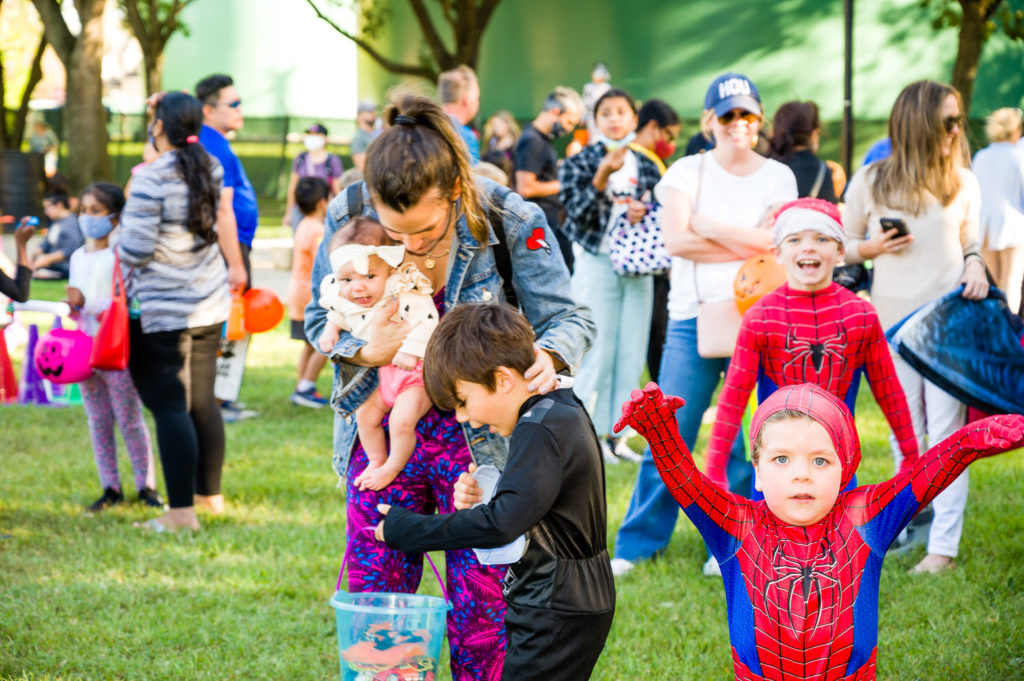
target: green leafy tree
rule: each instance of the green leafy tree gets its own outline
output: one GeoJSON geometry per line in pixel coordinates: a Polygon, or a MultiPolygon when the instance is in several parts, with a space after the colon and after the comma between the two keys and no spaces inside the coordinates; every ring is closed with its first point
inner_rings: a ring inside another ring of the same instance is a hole
{"type": "Polygon", "coordinates": [[[118,0],[118,4],[125,16],[125,22],[138,41],[142,51],[146,76],[146,91],[148,95],[161,91],[164,54],[164,50],[169,39],[177,30],[188,36],[188,27],[181,20],[180,16],[183,10],[196,0],[118,0]]]}
{"type": "Polygon", "coordinates": [[[385,69],[396,74],[421,77],[435,82],[440,72],[465,64],[475,69],[479,58],[480,47],[485,30],[501,0],[406,0],[422,33],[423,45],[417,64],[404,63],[388,57],[378,45],[380,34],[391,18],[392,12],[390,5],[377,0],[306,0],[319,17],[340,34],[352,41],[385,69]],[[354,32],[345,29],[329,16],[330,8],[345,8],[355,12],[358,27],[354,32]],[[428,5],[434,5],[433,12],[428,5]]]}
{"type": "Polygon", "coordinates": [[[81,28],[77,35],[71,31],[62,13],[62,6],[60,0],[32,0],[43,22],[46,38],[62,62],[66,72],[66,96],[64,112],[64,139],[67,145],[66,175],[73,191],[78,191],[91,182],[110,178],[110,164],[107,149],[106,113],[102,101],[102,68],[103,40],[102,21],[106,0],[74,0],[73,4],[78,16],[81,28]]]}
{"type": "MultiPolygon", "coordinates": [[[[19,149],[24,138],[31,96],[36,86],[42,80],[42,59],[47,43],[44,32],[40,38],[30,66],[28,75],[19,100],[17,108],[11,113],[6,105],[7,85],[7,74],[2,51],[0,51],[0,149],[19,149]]],[[[0,0],[0,11],[4,1],[0,0]]]]}
{"type": "Polygon", "coordinates": [[[953,70],[952,83],[963,95],[965,114],[969,110],[979,62],[984,44],[998,29],[1014,40],[1024,40],[1024,0],[920,0],[921,6],[934,8],[933,26],[937,29],[959,28],[958,50],[953,70]]]}

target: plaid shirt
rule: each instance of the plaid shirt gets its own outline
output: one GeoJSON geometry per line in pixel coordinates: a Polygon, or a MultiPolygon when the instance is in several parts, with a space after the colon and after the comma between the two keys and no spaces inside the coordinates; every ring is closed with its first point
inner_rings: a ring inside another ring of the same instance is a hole
{"type": "MultiPolygon", "coordinates": [[[[606,151],[603,144],[599,143],[586,147],[577,154],[566,159],[559,171],[560,190],[559,197],[565,209],[566,217],[559,230],[590,253],[598,254],[601,243],[608,229],[612,203],[604,192],[599,192],[593,185],[592,180],[606,151]]],[[[662,177],[656,164],[641,153],[633,152],[636,157],[639,177],[635,196],[638,200],[647,190],[652,191],[662,177]]]]}

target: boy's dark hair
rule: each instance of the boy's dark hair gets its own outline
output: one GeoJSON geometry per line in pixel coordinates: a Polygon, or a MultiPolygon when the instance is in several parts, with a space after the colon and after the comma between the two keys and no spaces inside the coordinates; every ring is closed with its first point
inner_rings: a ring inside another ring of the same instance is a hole
{"type": "Polygon", "coordinates": [[[659,128],[663,129],[673,125],[680,125],[680,120],[676,111],[668,104],[662,100],[658,99],[648,99],[641,106],[638,113],[637,131],[641,130],[647,123],[653,120],[659,128]]]}
{"type": "Polygon", "coordinates": [[[634,113],[638,112],[634,98],[624,90],[617,88],[611,88],[604,93],[595,103],[593,111],[595,116],[600,109],[601,105],[607,100],[618,98],[625,99],[634,113]]]}
{"type": "Polygon", "coordinates": [[[306,216],[313,214],[322,200],[329,198],[330,192],[330,188],[326,180],[320,177],[312,176],[299,178],[295,188],[295,201],[302,214],[306,216]]]}
{"type": "Polygon", "coordinates": [[[125,204],[125,199],[123,191],[118,185],[108,182],[94,182],[87,187],[82,193],[83,198],[87,195],[91,195],[113,215],[119,215],[125,204]]]}
{"type": "Polygon", "coordinates": [[[195,87],[195,97],[204,105],[211,105],[217,103],[219,92],[223,89],[234,84],[233,80],[230,76],[222,74],[213,74],[199,81],[195,87]]]}
{"type": "Polygon", "coordinates": [[[45,193],[48,195],[56,194],[71,195],[70,184],[66,177],[58,171],[53,175],[45,180],[45,193]]]}
{"type": "Polygon", "coordinates": [[[462,304],[446,314],[430,337],[424,357],[424,381],[429,398],[439,409],[452,410],[460,403],[454,387],[457,381],[480,384],[492,392],[495,388],[495,371],[500,365],[523,373],[535,362],[534,333],[528,321],[514,308],[504,303],[462,304]]]}
{"type": "Polygon", "coordinates": [[[203,123],[202,105],[198,99],[186,93],[173,91],[166,93],[158,103],[154,115],[154,120],[160,120],[169,143],[176,148],[174,163],[176,169],[188,188],[188,210],[186,222],[186,229],[209,245],[217,241],[217,235],[214,229],[219,192],[219,188],[214,182],[211,157],[197,140],[203,123]]]}
{"type": "Polygon", "coordinates": [[[66,209],[70,209],[70,200],[68,195],[64,193],[50,193],[45,196],[44,200],[50,203],[63,205],[66,209]]]}
{"type": "Polygon", "coordinates": [[[331,250],[346,244],[381,245],[393,245],[398,243],[387,235],[380,223],[368,217],[356,217],[336,231],[329,244],[331,250]]]}
{"type": "Polygon", "coordinates": [[[812,416],[802,411],[794,409],[783,409],[772,414],[765,419],[752,444],[751,451],[751,460],[754,465],[757,465],[760,453],[763,446],[762,435],[766,427],[777,422],[792,419],[809,419],[814,420],[812,416]]]}

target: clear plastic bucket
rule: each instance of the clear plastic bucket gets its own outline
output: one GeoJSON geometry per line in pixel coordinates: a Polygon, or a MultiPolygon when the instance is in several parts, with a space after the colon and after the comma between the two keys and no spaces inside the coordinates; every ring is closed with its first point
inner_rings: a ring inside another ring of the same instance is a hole
{"type": "MultiPolygon", "coordinates": [[[[331,607],[335,608],[341,677],[342,681],[433,681],[438,671],[441,648],[446,630],[446,618],[451,606],[447,598],[417,594],[364,592],[350,593],[339,589],[346,564],[343,559],[337,590],[330,600],[331,607]]],[[[440,576],[430,557],[426,556],[439,580],[440,576]]]]}

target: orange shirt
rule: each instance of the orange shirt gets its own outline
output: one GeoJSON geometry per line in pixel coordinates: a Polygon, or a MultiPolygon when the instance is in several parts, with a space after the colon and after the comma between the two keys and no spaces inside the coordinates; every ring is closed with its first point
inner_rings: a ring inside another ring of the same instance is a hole
{"type": "Polygon", "coordinates": [[[303,320],[305,307],[312,298],[311,278],[314,259],[324,232],[324,224],[322,220],[308,216],[302,219],[297,227],[294,238],[291,277],[289,284],[288,297],[289,317],[293,320],[303,320]]]}

